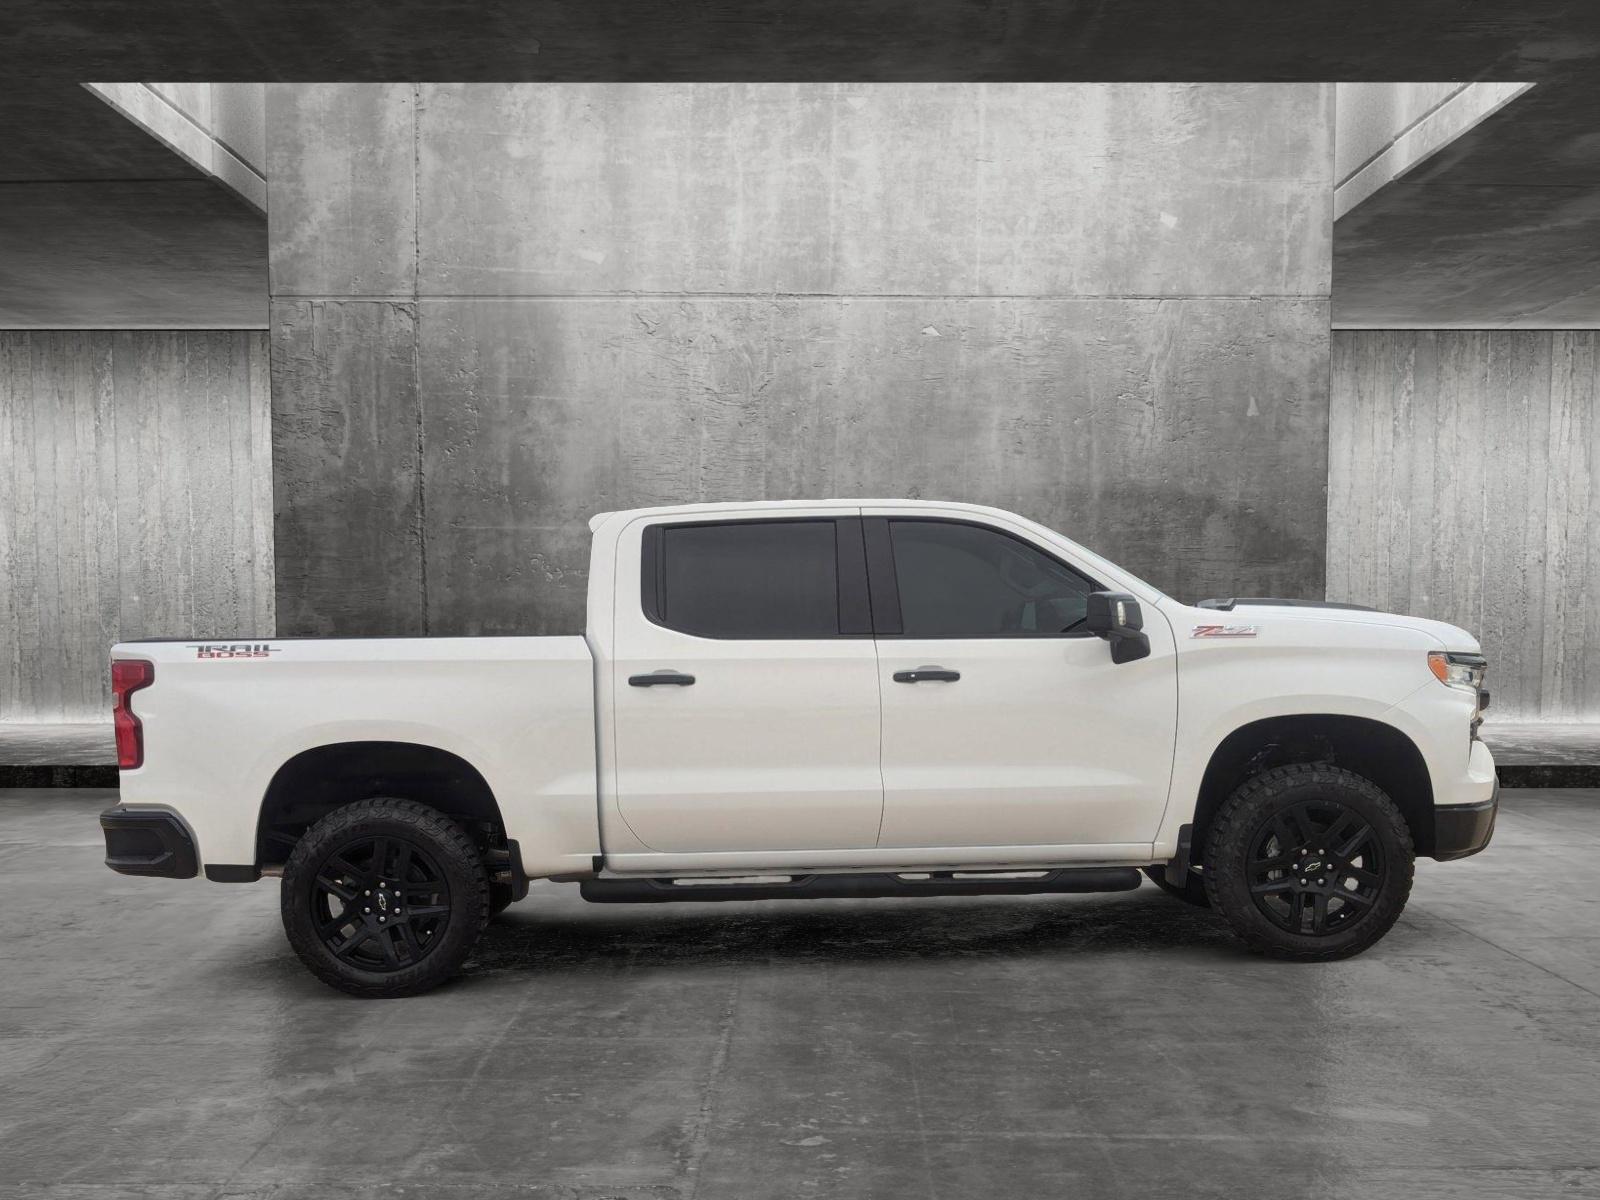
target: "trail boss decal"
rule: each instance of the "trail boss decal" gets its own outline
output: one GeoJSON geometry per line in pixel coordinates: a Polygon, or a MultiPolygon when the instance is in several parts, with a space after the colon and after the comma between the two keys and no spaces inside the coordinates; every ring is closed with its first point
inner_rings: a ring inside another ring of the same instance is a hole
{"type": "Polygon", "coordinates": [[[1258,636],[1260,627],[1255,625],[1231,625],[1208,624],[1195,626],[1191,634],[1191,638],[1253,638],[1258,636]]]}
{"type": "Polygon", "coordinates": [[[187,644],[197,650],[197,659],[228,659],[265,658],[282,648],[262,643],[251,643],[247,644],[187,644]]]}

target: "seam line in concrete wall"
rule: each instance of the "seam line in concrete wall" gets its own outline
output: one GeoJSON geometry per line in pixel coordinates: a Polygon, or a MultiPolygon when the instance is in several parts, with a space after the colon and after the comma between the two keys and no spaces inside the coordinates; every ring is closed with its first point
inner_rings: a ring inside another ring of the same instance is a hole
{"type": "MultiPolygon", "coordinates": [[[[416,409],[416,472],[418,569],[422,632],[425,636],[430,630],[429,614],[424,415],[419,341],[420,337],[421,306],[419,302],[420,284],[420,219],[414,219],[412,223],[414,257],[412,283],[411,361],[416,409]]],[[[420,213],[420,114],[422,103],[421,86],[414,83],[412,112],[413,124],[413,213],[420,213]]]]}

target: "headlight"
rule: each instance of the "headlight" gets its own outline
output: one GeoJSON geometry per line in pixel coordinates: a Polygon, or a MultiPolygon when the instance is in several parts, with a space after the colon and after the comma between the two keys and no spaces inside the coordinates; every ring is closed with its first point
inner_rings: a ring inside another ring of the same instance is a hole
{"type": "Polygon", "coordinates": [[[1480,691],[1486,672],[1486,660],[1480,655],[1434,651],[1428,654],[1428,665],[1435,677],[1447,685],[1475,692],[1480,691]]]}

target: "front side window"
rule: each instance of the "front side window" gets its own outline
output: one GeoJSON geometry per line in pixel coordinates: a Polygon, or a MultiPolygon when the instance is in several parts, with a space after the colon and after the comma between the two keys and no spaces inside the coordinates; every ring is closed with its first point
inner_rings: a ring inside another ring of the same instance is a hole
{"type": "Polygon", "coordinates": [[[905,637],[957,638],[1046,637],[1081,631],[1087,612],[1087,596],[1097,588],[1090,580],[1032,546],[998,530],[971,524],[933,520],[891,519],[889,529],[905,637]]]}
{"type": "Polygon", "coordinates": [[[790,639],[840,636],[839,595],[835,524],[832,520],[753,521],[655,527],[646,534],[660,536],[652,554],[647,541],[646,568],[656,570],[655,620],[670,628],[703,637],[731,639],[790,639]]]}

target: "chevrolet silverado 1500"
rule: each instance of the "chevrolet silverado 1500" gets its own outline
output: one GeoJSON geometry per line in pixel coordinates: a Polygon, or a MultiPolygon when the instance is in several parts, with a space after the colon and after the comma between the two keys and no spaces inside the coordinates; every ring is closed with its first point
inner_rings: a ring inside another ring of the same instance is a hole
{"type": "Polygon", "coordinates": [[[1242,599],[1183,604],[1053,531],[1009,513],[961,503],[826,501],[698,505],[603,514],[593,519],[586,630],[583,636],[126,641],[111,651],[122,802],[102,816],[109,867],[124,873],[240,883],[281,876],[281,913],[291,947],[322,981],[360,996],[408,995],[433,986],[459,968],[492,914],[526,895],[530,879],[575,882],[590,902],[638,902],[1112,891],[1136,888],[1142,872],[1178,899],[1214,909],[1252,949],[1285,959],[1332,960],[1366,949],[1394,924],[1410,892],[1414,857],[1462,858],[1488,843],[1498,802],[1494,761],[1478,734],[1484,665],[1474,638],[1449,624],[1314,601],[1242,599]]]}

